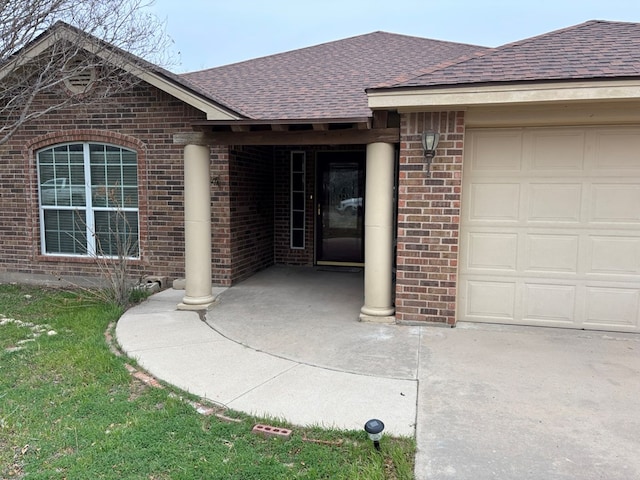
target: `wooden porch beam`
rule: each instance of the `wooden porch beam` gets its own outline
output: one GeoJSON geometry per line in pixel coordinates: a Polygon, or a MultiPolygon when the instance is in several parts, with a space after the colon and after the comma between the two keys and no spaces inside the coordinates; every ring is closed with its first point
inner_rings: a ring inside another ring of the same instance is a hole
{"type": "Polygon", "coordinates": [[[365,130],[352,129],[315,131],[281,131],[227,132],[187,132],[174,134],[173,138],[174,144],[219,145],[320,145],[343,144],[366,144],[378,142],[393,143],[398,143],[400,138],[399,128],[380,128],[365,130]]]}
{"type": "Polygon", "coordinates": [[[372,124],[373,128],[386,128],[388,125],[388,111],[382,110],[377,110],[373,112],[373,120],[372,124]]]}

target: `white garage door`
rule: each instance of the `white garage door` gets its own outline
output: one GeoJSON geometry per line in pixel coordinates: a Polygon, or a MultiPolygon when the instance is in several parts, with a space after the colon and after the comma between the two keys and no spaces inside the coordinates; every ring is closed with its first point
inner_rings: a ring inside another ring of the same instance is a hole
{"type": "Polygon", "coordinates": [[[458,304],[458,320],[640,332],[640,127],[563,127],[550,128],[469,129],[466,134],[461,227],[458,304]]]}

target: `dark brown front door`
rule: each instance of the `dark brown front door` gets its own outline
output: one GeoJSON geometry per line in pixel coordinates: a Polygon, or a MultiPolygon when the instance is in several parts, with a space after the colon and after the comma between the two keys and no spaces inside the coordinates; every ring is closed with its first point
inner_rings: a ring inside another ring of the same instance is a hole
{"type": "Polygon", "coordinates": [[[318,187],[316,211],[317,234],[316,249],[316,263],[321,264],[343,263],[350,264],[362,264],[364,260],[364,178],[365,152],[319,152],[317,159],[317,183],[318,187]]]}

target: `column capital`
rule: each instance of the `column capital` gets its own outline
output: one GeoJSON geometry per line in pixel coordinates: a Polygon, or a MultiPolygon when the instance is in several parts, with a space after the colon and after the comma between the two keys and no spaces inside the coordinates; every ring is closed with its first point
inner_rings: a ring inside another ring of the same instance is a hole
{"type": "Polygon", "coordinates": [[[173,143],[179,145],[184,145],[209,146],[206,133],[193,131],[194,132],[185,132],[177,133],[173,135],[173,143]]]}

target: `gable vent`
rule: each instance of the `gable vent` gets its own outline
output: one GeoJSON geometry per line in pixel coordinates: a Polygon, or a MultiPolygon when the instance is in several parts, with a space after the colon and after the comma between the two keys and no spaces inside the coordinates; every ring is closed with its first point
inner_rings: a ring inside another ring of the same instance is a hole
{"type": "Polygon", "coordinates": [[[67,62],[65,70],[67,71],[69,76],[64,79],[65,86],[73,93],[84,93],[90,89],[96,78],[95,68],[89,66],[85,66],[87,60],[83,57],[79,56],[73,58],[67,62]]]}

